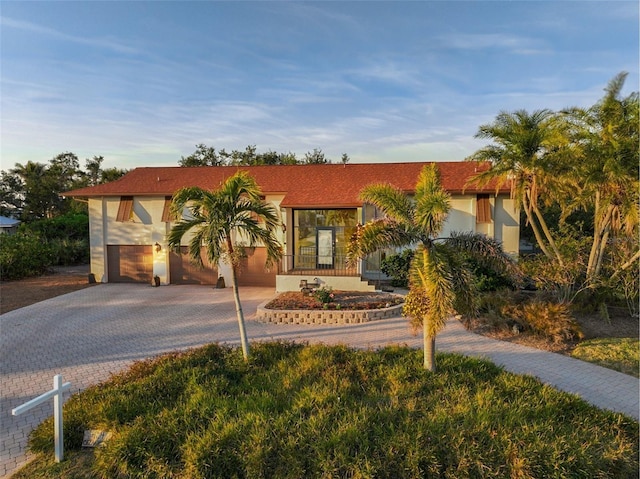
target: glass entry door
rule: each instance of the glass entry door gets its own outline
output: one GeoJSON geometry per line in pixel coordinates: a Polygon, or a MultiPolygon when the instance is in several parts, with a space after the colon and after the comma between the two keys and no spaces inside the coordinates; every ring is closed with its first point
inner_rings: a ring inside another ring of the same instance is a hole
{"type": "Polygon", "coordinates": [[[335,228],[323,228],[319,227],[317,230],[317,239],[316,243],[317,255],[317,268],[334,269],[335,228]]]}

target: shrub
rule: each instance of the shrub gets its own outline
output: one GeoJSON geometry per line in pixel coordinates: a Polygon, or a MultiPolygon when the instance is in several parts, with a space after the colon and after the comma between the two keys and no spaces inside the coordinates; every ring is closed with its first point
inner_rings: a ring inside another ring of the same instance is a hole
{"type": "Polygon", "coordinates": [[[397,287],[408,287],[408,274],[411,262],[414,256],[414,251],[410,249],[406,249],[402,253],[391,255],[381,261],[381,271],[386,275],[392,278],[391,281],[391,285],[397,287]]]}
{"type": "Polygon", "coordinates": [[[44,274],[53,263],[52,252],[50,246],[46,243],[41,241],[41,238],[37,234],[20,232],[14,235],[0,234],[0,274],[3,280],[11,280],[44,274]]]}
{"type": "Polygon", "coordinates": [[[566,304],[536,300],[531,302],[517,305],[509,305],[503,308],[502,312],[503,316],[513,318],[525,327],[530,329],[535,333],[551,339],[555,342],[582,339],[584,336],[579,325],[572,316],[566,304]]]}
{"type": "Polygon", "coordinates": [[[23,223],[20,227],[22,231],[30,231],[37,234],[42,238],[49,241],[57,239],[64,240],[89,240],[89,219],[88,215],[80,213],[69,213],[57,217],[39,220],[27,223],[23,223]]]}
{"type": "Polygon", "coordinates": [[[332,302],[334,300],[334,296],[333,289],[330,287],[323,286],[315,291],[313,294],[316,299],[322,303],[325,304],[332,302]]]}

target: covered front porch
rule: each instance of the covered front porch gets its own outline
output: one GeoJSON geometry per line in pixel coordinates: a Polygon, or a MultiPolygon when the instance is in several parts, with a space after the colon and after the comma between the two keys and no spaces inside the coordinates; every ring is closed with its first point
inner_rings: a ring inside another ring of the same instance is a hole
{"type": "Polygon", "coordinates": [[[375,256],[359,262],[356,267],[348,267],[344,256],[335,256],[329,265],[327,258],[314,255],[284,255],[279,263],[276,278],[276,288],[278,292],[301,290],[303,281],[314,285],[330,287],[337,290],[350,291],[373,291],[378,290],[387,278],[380,270],[380,253],[375,256]]]}

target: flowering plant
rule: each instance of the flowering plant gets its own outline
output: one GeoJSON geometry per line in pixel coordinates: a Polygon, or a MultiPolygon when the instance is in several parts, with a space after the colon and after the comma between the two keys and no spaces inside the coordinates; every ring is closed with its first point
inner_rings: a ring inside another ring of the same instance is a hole
{"type": "Polygon", "coordinates": [[[332,288],[323,286],[317,290],[313,293],[315,298],[319,301],[324,304],[332,302],[334,300],[334,296],[332,288]]]}

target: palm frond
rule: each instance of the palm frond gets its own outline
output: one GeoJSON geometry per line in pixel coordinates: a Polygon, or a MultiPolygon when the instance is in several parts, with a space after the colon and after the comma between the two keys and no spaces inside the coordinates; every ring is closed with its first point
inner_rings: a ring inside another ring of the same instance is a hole
{"type": "Polygon", "coordinates": [[[413,219],[414,205],[410,198],[400,189],[390,184],[372,184],[365,187],[360,193],[360,199],[365,203],[372,204],[387,216],[400,223],[412,223],[413,219]]]}
{"type": "Polygon", "coordinates": [[[392,247],[397,247],[406,246],[416,241],[417,237],[416,232],[404,224],[386,218],[386,219],[373,220],[363,225],[358,225],[347,246],[347,264],[353,266],[357,261],[376,251],[392,247]]]}

